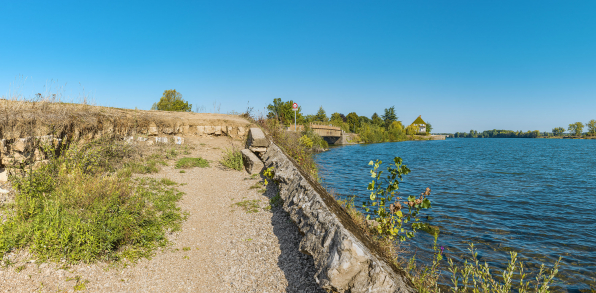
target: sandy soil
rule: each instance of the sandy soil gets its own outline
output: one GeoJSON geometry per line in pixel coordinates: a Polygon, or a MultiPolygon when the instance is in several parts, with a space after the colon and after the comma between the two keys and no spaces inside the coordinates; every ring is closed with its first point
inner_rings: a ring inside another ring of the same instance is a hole
{"type": "Polygon", "coordinates": [[[299,252],[298,246],[301,236],[297,228],[281,208],[265,209],[269,204],[269,198],[276,194],[275,186],[271,184],[264,193],[250,187],[262,179],[250,177],[245,171],[228,170],[218,163],[224,148],[241,143],[226,137],[214,138],[203,138],[189,137],[185,143],[196,147],[189,156],[200,156],[211,161],[211,167],[187,169],[185,174],[173,168],[174,160],[152,177],[166,177],[184,185],[178,188],[186,194],[178,204],[190,214],[181,231],[170,236],[174,244],[168,249],[158,251],[152,259],[142,259],[136,264],[125,267],[103,263],[65,267],[60,264],[25,262],[29,257],[22,253],[11,257],[18,263],[0,269],[0,292],[74,292],[76,284],[84,284],[83,292],[323,292],[314,281],[315,271],[312,258],[299,252]],[[257,213],[249,213],[234,204],[244,200],[257,200],[259,207],[257,213]]]}

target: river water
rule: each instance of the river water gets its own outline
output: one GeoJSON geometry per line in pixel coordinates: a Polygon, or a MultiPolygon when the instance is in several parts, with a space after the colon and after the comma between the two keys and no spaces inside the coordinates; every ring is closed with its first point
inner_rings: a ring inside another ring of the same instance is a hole
{"type": "MultiPolygon", "coordinates": [[[[315,156],[323,186],[342,197],[356,195],[357,207],[368,196],[367,185],[370,181],[369,160],[381,159],[387,167],[395,156],[400,156],[411,170],[400,185],[400,196],[419,195],[427,187],[431,188],[432,209],[424,211],[422,220],[441,229],[437,244],[444,246],[447,256],[459,261],[468,254],[469,242],[474,243],[480,260],[498,268],[504,268],[509,259],[509,251],[516,251],[520,259],[534,271],[543,263],[550,267],[562,256],[560,272],[554,283],[556,291],[579,292],[589,288],[589,284],[596,284],[596,140],[540,139],[464,139],[438,141],[413,141],[336,147],[315,156]]],[[[420,231],[413,240],[407,240],[407,250],[417,252],[417,258],[428,263],[434,237],[420,231]]]]}

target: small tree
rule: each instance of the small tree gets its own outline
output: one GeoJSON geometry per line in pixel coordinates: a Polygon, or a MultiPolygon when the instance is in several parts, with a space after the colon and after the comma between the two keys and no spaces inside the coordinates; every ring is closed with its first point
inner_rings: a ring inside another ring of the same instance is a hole
{"type": "Polygon", "coordinates": [[[592,136],[596,135],[596,120],[592,119],[586,125],[588,128],[588,133],[591,137],[592,136]]]}
{"type": "Polygon", "coordinates": [[[172,90],[165,90],[159,102],[153,104],[151,110],[173,111],[186,112],[190,112],[192,109],[192,105],[182,99],[182,95],[174,89],[172,90]]]}
{"type": "Polygon", "coordinates": [[[315,116],[315,121],[324,122],[328,122],[329,120],[327,116],[325,111],[321,105],[316,115],[315,116]]]}
{"type": "Polygon", "coordinates": [[[346,117],[346,122],[347,122],[349,126],[351,131],[355,132],[357,127],[359,126],[359,116],[354,112],[350,112],[346,117]]]}
{"type": "Polygon", "coordinates": [[[384,119],[385,127],[387,128],[391,125],[393,121],[397,121],[398,118],[395,113],[395,106],[391,106],[393,107],[387,108],[384,110],[385,114],[383,116],[382,114],[383,121],[384,119]]]}
{"type": "Polygon", "coordinates": [[[581,133],[582,135],[584,125],[580,122],[576,122],[576,123],[569,124],[568,130],[576,136],[581,136],[581,133]]]}
{"type": "Polygon", "coordinates": [[[552,132],[554,136],[560,136],[564,133],[565,129],[562,127],[557,127],[552,129],[552,132]]]}
{"type": "Polygon", "coordinates": [[[432,125],[431,124],[427,122],[426,125],[426,132],[427,134],[431,134],[432,129],[432,125]]]}

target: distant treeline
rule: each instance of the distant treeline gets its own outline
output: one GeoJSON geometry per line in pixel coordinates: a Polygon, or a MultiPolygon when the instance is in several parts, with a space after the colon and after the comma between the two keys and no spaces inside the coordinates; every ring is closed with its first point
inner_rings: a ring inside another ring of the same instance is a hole
{"type": "Polygon", "coordinates": [[[569,124],[567,129],[570,133],[564,133],[566,128],[560,127],[556,127],[552,129],[552,132],[539,132],[538,130],[523,132],[524,131],[501,130],[487,130],[480,133],[475,130],[470,130],[470,132],[456,132],[452,137],[459,138],[526,138],[549,137],[560,137],[564,136],[583,137],[587,137],[596,136],[596,120],[592,119],[585,124],[578,122],[569,124]],[[588,131],[584,133],[584,127],[586,127],[588,131]]]}
{"type": "Polygon", "coordinates": [[[524,132],[522,131],[503,130],[499,130],[493,129],[495,130],[487,130],[480,133],[476,130],[472,130],[468,133],[464,132],[456,132],[452,137],[459,138],[535,138],[541,136],[541,133],[537,130],[524,132]]]}

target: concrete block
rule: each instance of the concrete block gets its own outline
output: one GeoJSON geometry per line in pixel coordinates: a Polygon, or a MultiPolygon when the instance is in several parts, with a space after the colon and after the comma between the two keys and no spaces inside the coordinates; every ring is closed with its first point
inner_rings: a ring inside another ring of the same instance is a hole
{"type": "Polygon", "coordinates": [[[157,126],[153,123],[150,123],[148,129],[148,135],[153,136],[158,135],[158,130],[157,126]]]}
{"type": "Polygon", "coordinates": [[[251,148],[254,147],[265,147],[265,148],[269,146],[269,142],[260,128],[250,128],[247,141],[247,147],[251,148]]]}
{"type": "Polygon", "coordinates": [[[245,128],[243,127],[238,127],[238,136],[242,137],[243,136],[244,136],[246,132],[245,133],[245,128]]]}
{"type": "Polygon", "coordinates": [[[248,149],[244,149],[241,151],[243,158],[243,160],[246,171],[250,174],[257,174],[261,172],[263,170],[264,166],[263,162],[252,152],[248,149]]]}
{"type": "Polygon", "coordinates": [[[174,129],[170,127],[166,127],[163,129],[163,133],[166,134],[170,134],[174,133],[174,129]]]}
{"type": "Polygon", "coordinates": [[[178,136],[174,137],[175,143],[175,144],[180,145],[182,145],[184,142],[184,138],[182,137],[176,137],[178,136]]]}
{"type": "Polygon", "coordinates": [[[205,126],[197,126],[197,135],[202,136],[205,134],[205,126]]]}
{"type": "Polygon", "coordinates": [[[221,135],[222,133],[222,127],[220,126],[216,126],[214,127],[215,129],[214,134],[217,135],[221,135]]]}
{"type": "Polygon", "coordinates": [[[166,137],[156,137],[155,140],[156,143],[166,143],[167,145],[168,141],[168,138],[166,137]]]}
{"type": "Polygon", "coordinates": [[[144,142],[148,140],[148,138],[144,137],[138,137],[137,140],[141,142],[144,142]]]}
{"type": "Polygon", "coordinates": [[[205,128],[205,134],[210,135],[214,134],[215,132],[215,127],[213,126],[204,126],[205,128]]]}

